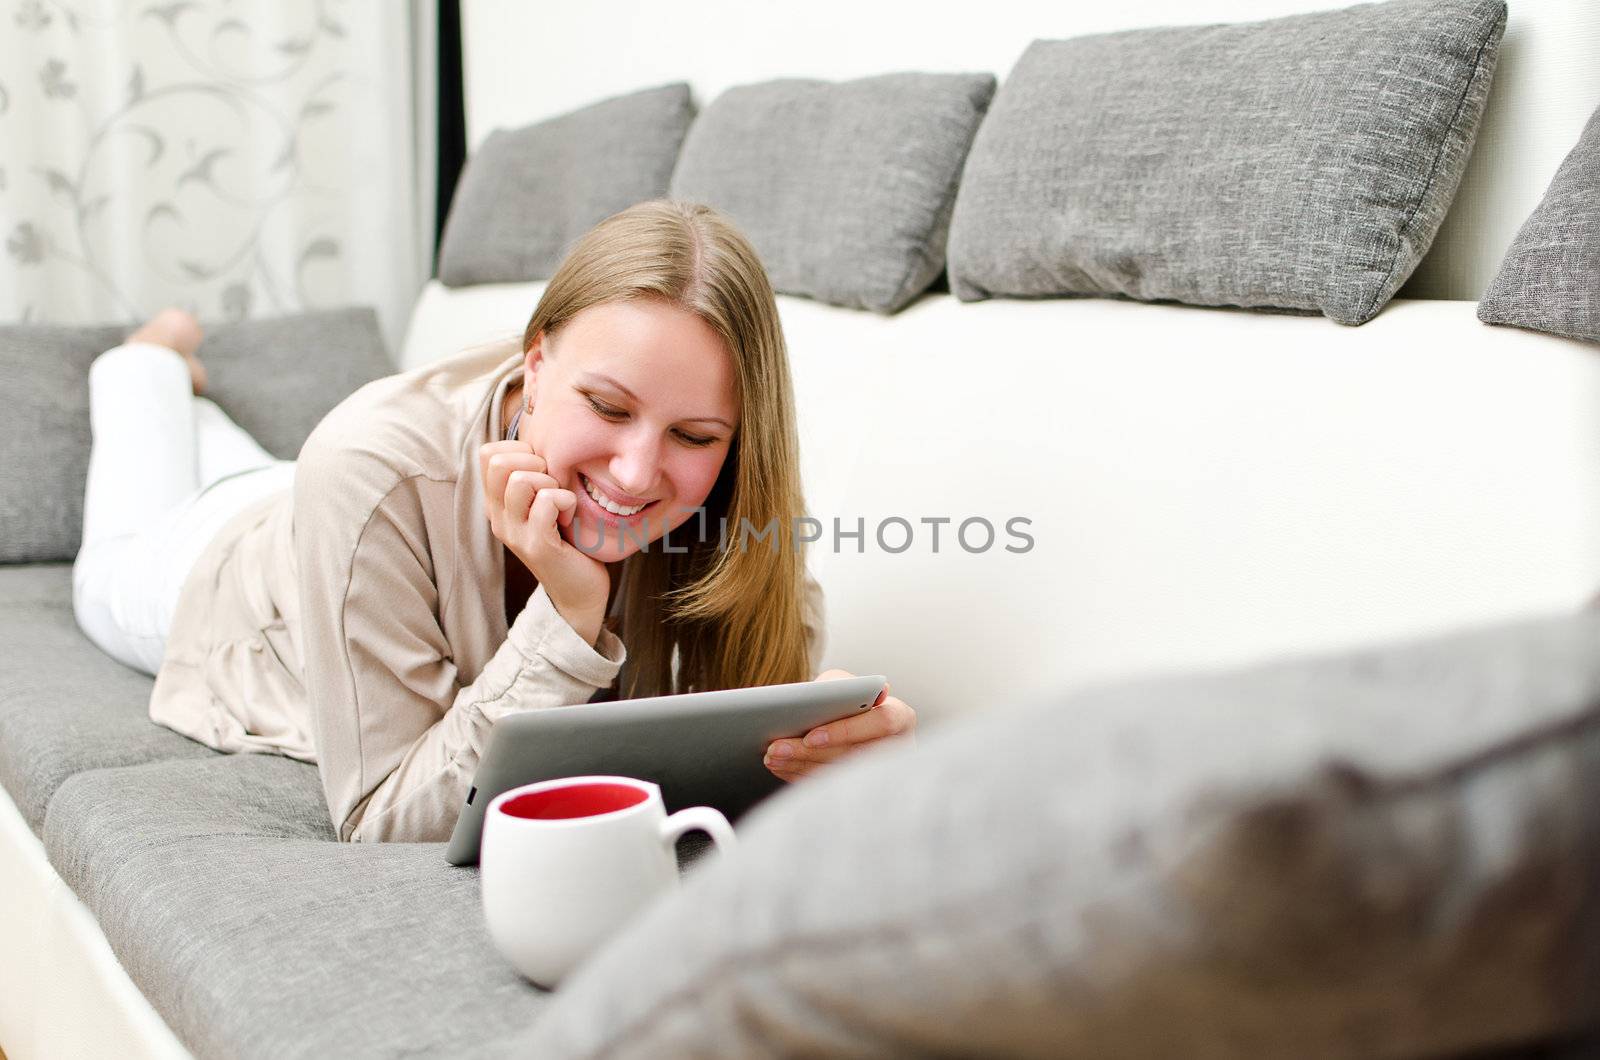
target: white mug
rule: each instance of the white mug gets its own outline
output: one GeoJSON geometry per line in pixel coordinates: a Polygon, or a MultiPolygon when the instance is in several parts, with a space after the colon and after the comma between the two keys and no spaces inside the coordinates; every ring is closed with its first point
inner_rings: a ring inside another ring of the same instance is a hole
{"type": "Polygon", "coordinates": [[[698,828],[707,832],[719,850],[732,849],[734,833],[723,814],[710,807],[692,807],[667,816],[658,785],[637,779],[613,776],[582,776],[545,781],[508,790],[491,801],[485,818],[480,851],[480,881],[487,927],[497,949],[519,972],[540,986],[550,987],[653,898],[680,883],[674,843],[685,832],[698,828]]]}

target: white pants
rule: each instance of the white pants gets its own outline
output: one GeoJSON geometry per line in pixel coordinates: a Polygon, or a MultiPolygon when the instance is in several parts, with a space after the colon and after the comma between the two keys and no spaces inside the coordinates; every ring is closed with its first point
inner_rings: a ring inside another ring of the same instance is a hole
{"type": "Polygon", "coordinates": [[[176,350],[138,341],[113,348],[97,357],[89,371],[91,450],[86,486],[82,543],[73,567],[73,601],[77,623],[90,640],[118,661],[152,675],[158,671],[180,588],[205,546],[231,517],[257,499],[292,485],[295,462],[276,460],[208,398],[194,397],[188,365],[176,350]]]}

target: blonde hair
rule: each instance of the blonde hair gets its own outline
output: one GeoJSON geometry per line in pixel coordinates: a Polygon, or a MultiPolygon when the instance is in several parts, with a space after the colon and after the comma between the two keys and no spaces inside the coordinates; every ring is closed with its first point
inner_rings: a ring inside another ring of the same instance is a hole
{"type": "Polygon", "coordinates": [[[545,290],[527,326],[522,344],[526,352],[541,331],[550,339],[577,314],[594,305],[640,298],[653,298],[695,313],[721,337],[734,366],[740,420],[722,469],[704,505],[705,530],[685,543],[672,537],[673,552],[653,547],[626,558],[619,590],[624,602],[621,635],[628,650],[620,694],[625,697],[802,681],[810,678],[802,613],[803,543],[794,536],[795,520],[804,515],[793,396],[786,347],[770,282],[756,252],[732,223],[707,205],[652,199],[600,221],[571,248],[545,290]],[[776,536],[744,548],[741,519],[757,532],[775,523],[776,536]],[[718,531],[725,517],[731,547],[719,547],[718,531]]]}

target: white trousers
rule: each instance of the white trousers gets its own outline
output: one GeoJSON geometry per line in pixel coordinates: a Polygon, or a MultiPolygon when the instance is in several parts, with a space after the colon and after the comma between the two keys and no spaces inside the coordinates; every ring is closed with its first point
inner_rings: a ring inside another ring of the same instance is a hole
{"type": "Polygon", "coordinates": [[[180,588],[207,544],[231,517],[257,499],[292,485],[295,462],[276,460],[208,398],[194,396],[187,363],[174,349],[139,341],[118,346],[98,356],[89,371],[91,450],[85,493],[82,543],[73,567],[73,603],[78,625],[94,644],[124,664],[152,675],[158,671],[180,588]]]}

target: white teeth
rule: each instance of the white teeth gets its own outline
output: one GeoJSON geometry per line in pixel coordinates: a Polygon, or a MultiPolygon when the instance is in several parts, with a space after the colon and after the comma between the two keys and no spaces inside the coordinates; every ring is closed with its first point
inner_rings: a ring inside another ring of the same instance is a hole
{"type": "Polygon", "coordinates": [[[649,505],[625,506],[617,504],[601,493],[591,480],[584,476],[583,481],[588,493],[595,502],[609,512],[622,516],[631,516],[649,505]]]}

